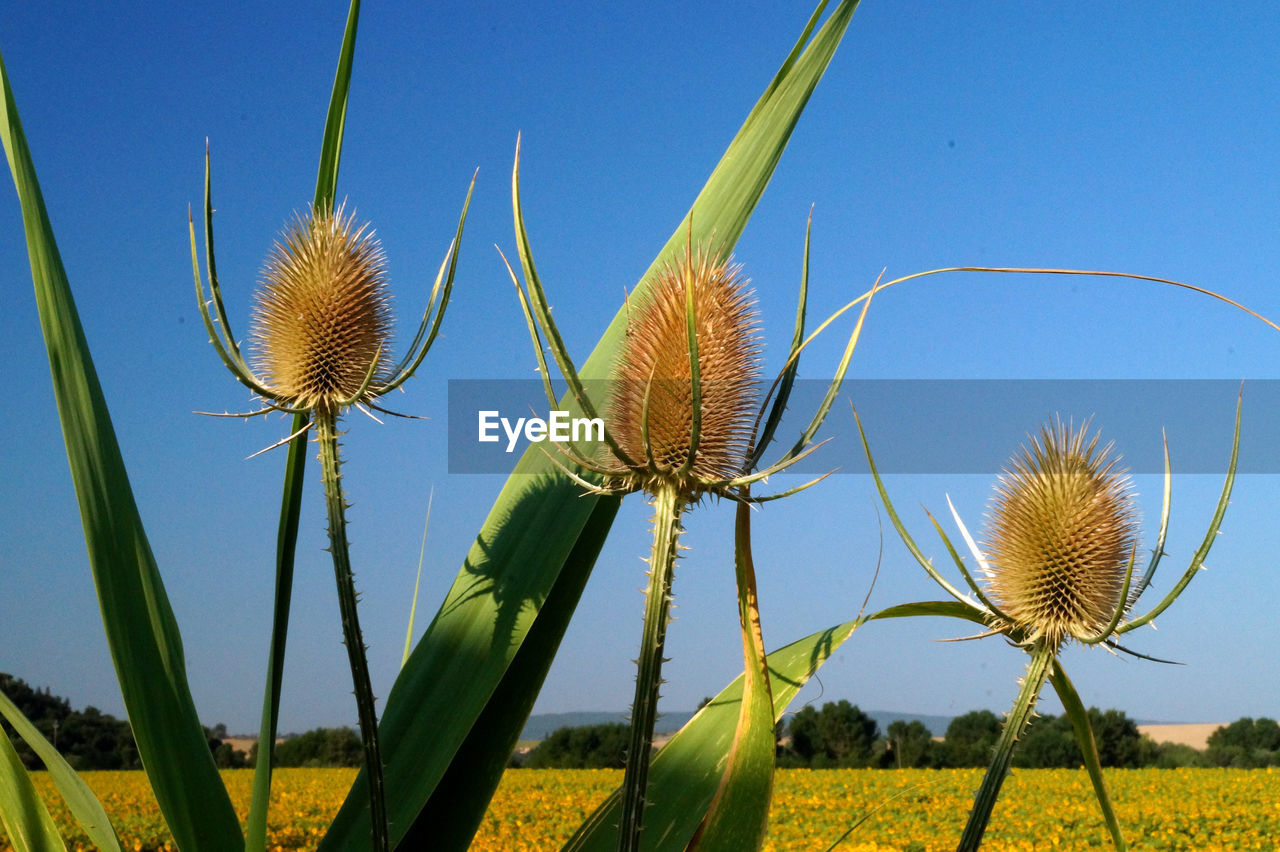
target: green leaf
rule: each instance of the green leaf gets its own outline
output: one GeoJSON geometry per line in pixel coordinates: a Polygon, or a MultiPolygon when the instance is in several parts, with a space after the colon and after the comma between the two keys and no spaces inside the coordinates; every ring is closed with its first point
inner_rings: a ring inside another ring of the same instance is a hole
{"type": "Polygon", "coordinates": [[[65,846],[44,802],[40,797],[9,738],[0,731],[0,821],[15,852],[51,852],[55,850],[65,850],[65,846]]]}
{"type": "MultiPolygon", "coordinates": [[[[759,612],[756,578],[751,547],[750,519],[753,509],[749,504],[739,503],[736,511],[735,534],[735,564],[744,655],[743,687],[746,700],[740,704],[737,727],[720,784],[703,820],[689,846],[690,852],[748,852],[762,847],[766,831],[775,762],[775,719],[759,612]]],[[[652,794],[658,798],[668,792],[655,789],[652,794]]]]}
{"type": "MultiPolygon", "coordinates": [[[[0,691],[0,714],[44,763],[50,776],[71,813],[91,841],[103,852],[119,852],[118,839],[106,813],[99,801],[84,781],[10,699],[0,691]]],[[[0,739],[8,739],[0,732],[0,739]]]]}
{"type": "Polygon", "coordinates": [[[179,845],[188,852],[204,849],[235,850],[243,846],[239,822],[214,764],[189,691],[180,634],[142,524],[43,201],[7,75],[0,60],[4,115],[0,120],[0,132],[21,205],[40,321],[49,356],[54,390],[105,631],[130,722],[158,803],[179,845]]]}
{"type": "Polygon", "coordinates": [[[593,564],[621,501],[613,496],[600,501],[548,600],[544,603],[513,662],[450,765],[445,776],[401,844],[403,849],[430,849],[439,852],[467,850],[482,821],[489,799],[499,782],[550,666],[552,656],[541,651],[550,643],[559,642],[576,607],[589,573],[580,566],[593,564]],[[505,746],[494,748],[494,738],[505,746]]]}
{"type": "Polygon", "coordinates": [[[360,0],[351,0],[346,26],[324,131],[314,199],[313,204],[318,211],[332,209],[336,196],[336,190],[352,69],[360,6],[360,0]]]}
{"type": "MultiPolygon", "coordinates": [[[[287,453],[278,528],[272,632],[258,743],[259,747],[246,832],[246,846],[250,852],[261,852],[265,850],[274,747],[277,732],[297,538],[308,448],[306,439],[300,437],[290,442],[287,453]]],[[[351,0],[323,137],[313,205],[318,209],[331,209],[335,196],[360,6],[360,0],[351,0]]],[[[289,434],[298,434],[306,424],[308,415],[298,414],[293,417],[289,434]]]]}
{"type": "Polygon", "coordinates": [[[1124,852],[1127,848],[1102,775],[1100,759],[1087,712],[1074,687],[1058,662],[1049,677],[1071,723],[1106,824],[1117,852],[1124,852]]]}
{"type": "MultiPolygon", "coordinates": [[[[719,788],[738,725],[744,677],[740,675],[689,721],[656,755],[649,771],[653,803],[645,815],[644,847],[647,852],[679,852],[685,849],[719,788]]],[[[856,619],[811,635],[775,651],[767,657],[772,703],[772,720],[776,722],[805,683],[864,620],[856,619]]],[[[620,804],[617,790],[586,821],[564,847],[563,852],[610,852],[614,849],[620,804]]],[[[769,727],[772,747],[772,722],[769,727]]]]}
{"type": "MultiPolygon", "coordinates": [[[[399,676],[387,700],[381,725],[394,842],[407,832],[465,743],[486,754],[479,767],[507,757],[564,631],[557,622],[537,632],[537,644],[525,648],[542,608],[571,609],[594,560],[569,557],[598,551],[615,510],[608,498],[583,497],[580,487],[561,475],[540,451],[531,450],[522,457],[492,509],[447,598],[399,676]],[[533,674],[511,668],[517,657],[533,674]],[[485,708],[500,695],[508,704],[485,708]],[[576,573],[564,578],[562,568],[576,573]]],[[[843,0],[812,39],[802,38],[747,119],[692,207],[694,241],[727,254],[735,243],[769,179],[804,106],[835,51],[858,2],[843,0]]],[[[360,783],[350,793],[320,848],[327,850],[343,848],[368,834],[368,816],[360,783]]],[[[584,380],[606,378],[622,342],[626,315],[621,309],[580,371],[584,380]]],[[[687,236],[684,219],[650,270],[672,257],[687,236]]],[[[468,821],[477,820],[492,793],[492,787],[467,799],[468,821]]],[[[450,773],[451,783],[472,784],[466,767],[450,773]]],[[[434,810],[451,821],[464,819],[456,810],[434,810]]],[[[413,826],[433,838],[439,825],[413,826]]]]}

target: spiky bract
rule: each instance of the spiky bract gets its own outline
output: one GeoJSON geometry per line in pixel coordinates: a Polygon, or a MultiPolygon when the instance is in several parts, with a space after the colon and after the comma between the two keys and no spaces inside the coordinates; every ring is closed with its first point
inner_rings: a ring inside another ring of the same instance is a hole
{"type": "Polygon", "coordinates": [[[712,483],[727,481],[742,473],[751,448],[752,429],[759,402],[760,343],[754,301],[739,267],[698,252],[662,269],[639,304],[634,305],[606,419],[610,431],[632,463],[638,487],[651,491],[661,482],[671,483],[688,498],[695,498],[712,483]],[[693,422],[693,393],[687,325],[686,286],[692,286],[701,392],[701,412],[696,455],[689,465],[693,422]]]}
{"type": "Polygon", "coordinates": [[[353,401],[373,370],[376,358],[385,361],[393,323],[385,255],[367,222],[356,228],[354,213],[347,217],[341,206],[331,214],[314,210],[297,218],[274,245],[265,265],[261,287],[254,307],[252,330],[257,369],[273,392],[291,408],[333,408],[353,401]]]}
{"type": "Polygon", "coordinates": [[[1060,421],[1041,430],[1040,437],[1014,457],[1000,477],[987,516],[985,550],[989,559],[988,587],[999,608],[1032,638],[1042,637],[1055,647],[1067,637],[1092,638],[1107,629],[1120,605],[1125,576],[1138,540],[1138,513],[1130,481],[1110,452],[1112,446],[1098,447],[1099,435],[1087,440],[1087,424],[1077,431],[1060,421]]]}

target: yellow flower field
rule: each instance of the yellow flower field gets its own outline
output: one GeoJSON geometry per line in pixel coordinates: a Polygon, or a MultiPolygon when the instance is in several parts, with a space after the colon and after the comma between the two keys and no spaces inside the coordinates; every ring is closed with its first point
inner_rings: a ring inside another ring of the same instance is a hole
{"type": "MultiPolygon", "coordinates": [[[[859,818],[881,805],[839,848],[839,852],[932,852],[955,847],[980,770],[788,770],[778,773],[767,851],[822,852],[859,818]]],[[[1131,850],[1275,850],[1280,842],[1280,771],[1267,770],[1112,770],[1106,775],[1131,850]]],[[[620,771],[516,770],[506,774],[472,848],[476,852],[555,852],[590,810],[622,780],[620,771]]],[[[1111,848],[1084,771],[1016,770],[1006,784],[983,849],[998,852],[1111,848]]],[[[280,850],[313,850],[354,776],[354,770],[289,769],[277,771],[268,847],[280,850]]],[[[84,775],[112,817],[126,849],[147,851],[173,848],[142,772],[89,772],[84,775]]],[[[247,813],[252,774],[248,769],[223,772],[240,817],[247,813]]],[[[55,814],[72,848],[86,848],[44,774],[37,773],[37,784],[56,803],[55,814]]]]}

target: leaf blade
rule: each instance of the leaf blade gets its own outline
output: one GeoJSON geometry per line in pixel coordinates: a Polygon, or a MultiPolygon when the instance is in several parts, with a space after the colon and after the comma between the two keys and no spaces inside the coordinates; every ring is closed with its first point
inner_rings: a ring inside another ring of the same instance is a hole
{"type": "Polygon", "coordinates": [[[88,786],[37,728],[23,715],[21,711],[4,693],[0,691],[0,713],[42,761],[71,813],[93,843],[103,852],[119,852],[120,848],[117,836],[102,805],[88,786]]]}
{"type": "Polygon", "coordinates": [[[0,732],[0,821],[15,852],[52,852],[56,850],[65,850],[65,846],[44,802],[38,794],[15,749],[8,737],[0,732]]]}
{"type": "Polygon", "coordinates": [[[50,360],[53,386],[106,635],[129,718],[157,800],[179,844],[186,850],[242,848],[240,825],[215,766],[190,694],[180,633],[138,511],[104,397],[55,240],[4,66],[0,59],[4,115],[0,119],[0,134],[21,205],[40,322],[50,360]]]}

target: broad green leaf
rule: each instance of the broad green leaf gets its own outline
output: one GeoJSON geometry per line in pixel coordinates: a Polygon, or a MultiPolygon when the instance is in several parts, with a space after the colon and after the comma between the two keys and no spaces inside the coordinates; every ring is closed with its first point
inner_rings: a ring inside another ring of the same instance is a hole
{"type": "MultiPolygon", "coordinates": [[[[655,756],[650,769],[650,791],[659,791],[645,815],[645,829],[642,842],[647,852],[680,852],[685,849],[719,788],[738,725],[744,678],[740,675],[692,718],[655,756]]],[[[770,741],[772,747],[772,721],[779,719],[799,690],[864,620],[856,619],[811,635],[775,651],[767,656],[772,703],[770,741]]],[[[610,852],[614,849],[619,812],[619,796],[616,790],[583,824],[565,846],[563,852],[610,852]]]]}
{"type": "Polygon", "coordinates": [[[61,755],[8,697],[0,692],[0,713],[42,761],[72,815],[92,842],[103,852],[119,852],[119,842],[107,815],[99,801],[84,781],[70,766],[61,755]]]}
{"type": "MultiPolygon", "coordinates": [[[[258,743],[259,749],[246,832],[246,845],[249,852],[262,852],[265,848],[271,783],[273,748],[278,728],[278,716],[283,675],[296,547],[308,447],[304,437],[290,441],[287,453],[278,528],[272,632],[258,743]]],[[[360,0],[351,1],[323,136],[313,205],[318,209],[331,208],[335,197],[360,6],[360,0]]],[[[294,415],[289,435],[299,433],[306,423],[306,415],[294,415]]]]}
{"type": "Polygon", "coordinates": [[[550,665],[551,655],[539,652],[547,642],[558,641],[573,614],[589,572],[579,569],[580,563],[593,563],[621,501],[614,497],[599,502],[586,531],[590,533],[600,528],[598,535],[584,534],[579,540],[580,549],[572,552],[554,590],[542,608],[508,671],[456,755],[442,781],[402,843],[403,849],[430,849],[441,852],[466,850],[482,821],[489,798],[499,782],[550,665]],[[504,749],[495,749],[490,738],[495,737],[508,744],[504,749]]]}
{"type": "MultiPolygon", "coordinates": [[[[546,606],[561,612],[575,602],[551,598],[581,588],[594,559],[570,559],[570,553],[597,553],[615,509],[606,499],[586,497],[537,450],[526,451],[493,507],[447,598],[399,676],[387,700],[381,726],[394,841],[405,835],[465,743],[489,755],[475,764],[488,767],[499,754],[506,760],[564,632],[558,623],[536,632],[536,646],[526,640],[546,606]],[[516,657],[534,675],[511,668],[516,657]],[[484,710],[499,695],[507,702],[484,710]],[[563,577],[563,568],[582,576],[563,577]]],[[[835,51],[858,2],[843,0],[810,40],[813,20],[737,134],[692,207],[693,240],[726,254],[735,243],[769,179],[804,106],[835,51]]],[[[360,782],[349,795],[320,848],[342,849],[369,832],[360,782]]],[[[607,378],[623,337],[626,313],[621,309],[580,371],[584,380],[607,378]]],[[[683,221],[650,270],[669,259],[688,236],[683,221]]],[[[482,812],[492,791],[491,785],[482,795],[469,796],[465,806],[482,812]]],[[[472,784],[465,766],[450,774],[451,783],[472,784]]],[[[413,829],[434,837],[441,826],[427,824],[413,829]]],[[[462,818],[456,811],[439,809],[452,820],[462,818]]]]}
{"type": "MultiPolygon", "coordinates": [[[[701,852],[749,852],[760,848],[764,840],[771,796],[776,747],[775,718],[759,614],[756,578],[751,547],[750,519],[753,508],[748,504],[739,502],[736,512],[735,537],[735,563],[744,654],[744,700],[740,705],[737,727],[720,784],[703,821],[688,849],[701,852]]],[[[653,796],[670,795],[669,791],[654,789],[653,796]]]]}
{"type": "Polygon", "coordinates": [[[0,730],[0,821],[15,852],[51,852],[65,850],[65,846],[44,802],[40,797],[8,736],[0,730]]]}
{"type": "Polygon", "coordinates": [[[4,115],[0,119],[0,133],[21,204],[38,311],[50,361],[53,385],[105,630],[126,709],[146,769],[162,811],[179,845],[188,852],[204,849],[235,850],[243,846],[240,825],[215,766],[188,688],[181,638],[135,502],[107,408],[52,231],[6,73],[0,61],[4,115]]]}

